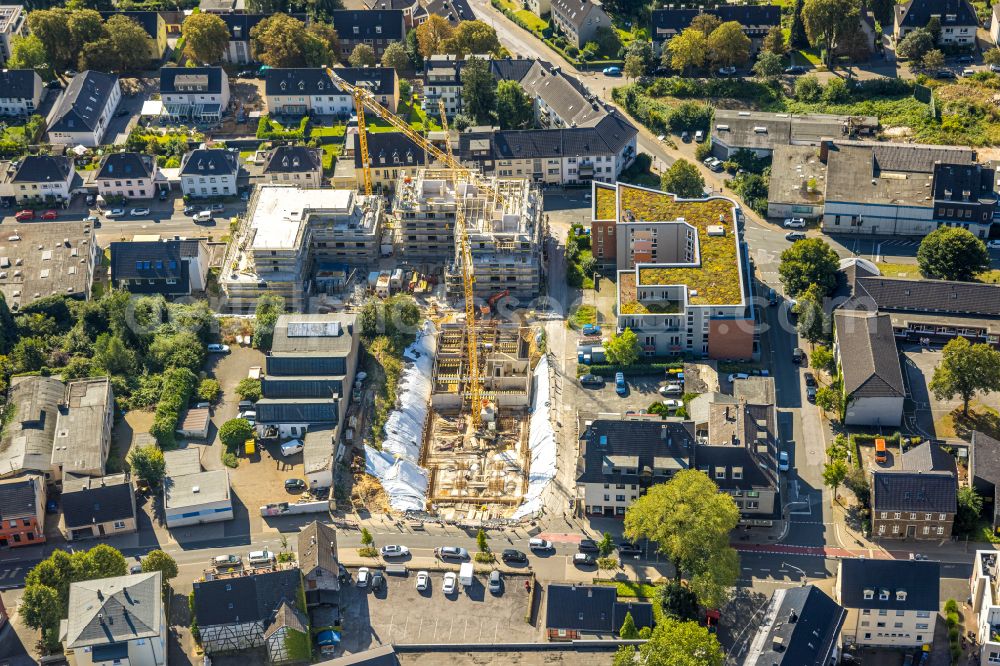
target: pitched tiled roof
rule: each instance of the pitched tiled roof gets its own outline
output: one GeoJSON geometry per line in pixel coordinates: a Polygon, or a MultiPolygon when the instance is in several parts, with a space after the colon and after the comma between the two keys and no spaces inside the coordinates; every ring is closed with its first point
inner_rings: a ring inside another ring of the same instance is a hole
{"type": "MultiPolygon", "coordinates": [[[[410,167],[424,165],[426,161],[425,150],[400,132],[383,132],[373,133],[369,132],[367,141],[371,168],[379,168],[396,166],[401,167],[410,167]]],[[[355,168],[362,168],[362,157],[360,149],[360,137],[354,133],[354,156],[355,168]]]]}
{"type": "Polygon", "coordinates": [[[193,93],[196,92],[183,87],[191,84],[183,77],[198,76],[205,77],[206,84],[203,90],[199,87],[197,93],[221,94],[223,85],[222,79],[223,71],[222,67],[162,67],[160,71],[160,92],[169,94],[178,93],[193,93]]]}
{"type": "Polygon", "coordinates": [[[463,160],[490,159],[525,159],[555,157],[579,157],[609,155],[616,155],[637,135],[638,130],[616,112],[612,110],[594,127],[551,129],[508,130],[493,132],[462,133],[459,137],[460,141],[459,152],[463,160]],[[476,141],[489,141],[490,151],[488,155],[479,154],[476,141]]]}
{"type": "Polygon", "coordinates": [[[874,470],[873,475],[873,511],[906,511],[944,513],[955,513],[957,506],[957,486],[954,474],[943,472],[924,473],[895,470],[874,470]]]}
{"type": "Polygon", "coordinates": [[[591,0],[552,0],[551,5],[553,10],[564,16],[569,22],[577,28],[585,24],[592,13],[604,11],[600,4],[596,3],[591,0]]]}
{"type": "Polygon", "coordinates": [[[583,469],[577,478],[578,483],[616,483],[637,484],[644,470],[664,469],[673,472],[689,467],[694,443],[692,423],[672,421],[629,421],[598,419],[581,435],[585,448],[583,469]],[[619,471],[604,473],[605,460],[619,471]],[[624,473],[622,468],[635,469],[635,473],[624,473]],[[635,461],[626,464],[628,458],[635,461]]]}
{"type": "Polygon", "coordinates": [[[278,146],[269,152],[263,172],[264,174],[277,173],[300,173],[315,170],[321,168],[321,155],[319,150],[302,146],[278,146]]]}
{"type": "Polygon", "coordinates": [[[144,638],[154,638],[160,635],[163,615],[161,573],[157,571],[117,577],[98,579],[72,583],[69,590],[69,609],[65,645],[74,649],[129,641],[144,638]]]}
{"type": "Polygon", "coordinates": [[[146,154],[130,152],[123,153],[110,153],[103,158],[95,179],[124,178],[151,178],[156,166],[155,159],[151,156],[146,154]]]}
{"type": "Polygon", "coordinates": [[[181,258],[179,241],[168,240],[166,241],[137,241],[115,242],[110,243],[111,261],[111,277],[113,282],[132,279],[179,279],[185,272],[185,265],[181,258]]]}
{"type": "Polygon", "coordinates": [[[901,368],[890,318],[886,315],[840,310],[835,313],[836,336],[843,373],[844,387],[847,395],[857,397],[906,397],[901,368]]]}
{"type": "Polygon", "coordinates": [[[100,117],[106,106],[114,88],[118,85],[118,77],[93,70],[87,70],[76,75],[59,98],[50,116],[49,131],[69,133],[94,130],[100,117]]]}
{"type": "Polygon", "coordinates": [[[193,583],[195,599],[195,617],[200,627],[250,622],[270,622],[283,600],[296,601],[298,592],[302,585],[300,569],[294,568],[229,578],[202,581],[193,583]]]}
{"type": "Polygon", "coordinates": [[[626,614],[630,612],[637,629],[653,625],[652,604],[638,602],[624,603],[617,601],[617,590],[614,586],[592,585],[550,584],[547,589],[546,628],[576,630],[588,633],[619,633],[626,614]]]}
{"type": "Polygon", "coordinates": [[[979,26],[979,21],[974,9],[967,0],[912,0],[908,3],[894,6],[898,22],[902,27],[913,28],[925,28],[932,15],[938,15],[942,26],[979,26]]]}
{"type": "Polygon", "coordinates": [[[696,445],[694,456],[694,467],[705,472],[722,490],[751,490],[775,487],[773,480],[759,467],[760,463],[746,445],[696,445]],[[732,473],[733,468],[742,468],[741,479],[736,479],[732,473]],[[724,478],[719,478],[717,472],[725,473],[724,478]]]}
{"type": "Polygon", "coordinates": [[[945,201],[960,202],[965,201],[989,203],[995,202],[997,197],[994,190],[995,170],[980,164],[955,164],[935,163],[933,170],[933,196],[936,201],[945,201]]]}
{"type": "Polygon", "coordinates": [[[913,472],[944,472],[955,474],[956,470],[956,462],[955,457],[948,453],[936,443],[928,441],[911,448],[904,452],[902,456],[902,469],[913,472]]]}
{"type": "Polygon", "coordinates": [[[448,20],[451,24],[456,25],[462,21],[476,20],[476,16],[470,3],[466,0],[425,0],[421,8],[425,13],[440,16],[448,20]]]}
{"type": "MultiPolygon", "coordinates": [[[[717,7],[704,9],[705,13],[717,16],[723,22],[737,21],[747,31],[756,33],[765,32],[773,26],[780,25],[781,13],[781,6],[768,4],[758,5],[724,5],[717,7]]],[[[666,33],[673,35],[681,32],[688,27],[701,10],[679,6],[653,10],[651,17],[654,29],[654,39],[661,39],[666,33]]]]}
{"type": "Polygon", "coordinates": [[[221,149],[196,149],[184,155],[180,169],[180,175],[237,175],[239,168],[237,154],[233,151],[221,149]]]}
{"type": "Polygon", "coordinates": [[[405,39],[405,30],[403,22],[403,12],[399,10],[336,10],[331,12],[331,22],[342,40],[359,40],[366,39],[394,41],[401,41],[405,39]]]}
{"type": "Polygon", "coordinates": [[[0,481],[0,521],[21,518],[35,517],[39,511],[36,503],[36,490],[42,482],[40,477],[34,476],[0,481]]]}
{"type": "Polygon", "coordinates": [[[65,182],[68,176],[73,170],[73,163],[69,157],[48,155],[28,155],[21,160],[10,182],[15,183],[42,183],[65,182]]]}
{"type": "Polygon", "coordinates": [[[915,280],[876,276],[864,276],[857,274],[853,301],[863,305],[874,305],[878,311],[891,311],[895,310],[928,313],[966,314],[984,316],[1000,316],[1000,285],[981,283],[934,280],[915,280]]]}
{"type": "Polygon", "coordinates": [[[280,604],[277,611],[270,623],[266,628],[263,637],[268,638],[281,628],[288,628],[303,633],[307,633],[309,626],[308,621],[292,604],[289,600],[285,599],[280,604]]]}
{"type": "Polygon", "coordinates": [[[40,82],[40,78],[34,70],[26,69],[19,70],[0,70],[0,98],[13,99],[24,99],[31,100],[34,96],[36,80],[40,82]]]}
{"type": "Polygon", "coordinates": [[[940,597],[940,563],[936,561],[867,559],[863,558],[845,558],[841,560],[838,584],[842,606],[848,609],[927,610],[935,613],[939,611],[940,597]],[[865,599],[865,590],[875,591],[871,599],[865,599]],[[879,599],[882,590],[888,592],[888,599],[879,599]],[[901,599],[897,596],[896,591],[905,591],[905,598],[901,599]]]}
{"type": "Polygon", "coordinates": [[[61,496],[62,511],[67,529],[135,517],[133,490],[126,475],[120,474],[101,478],[72,475],[66,475],[63,481],[63,492],[61,496]]]}
{"type": "Polygon", "coordinates": [[[846,617],[846,611],[825,593],[814,585],[775,590],[744,663],[747,666],[797,666],[811,664],[827,664],[837,644],[840,631],[846,617]]]}
{"type": "Polygon", "coordinates": [[[362,68],[350,67],[340,67],[334,69],[335,73],[349,83],[355,85],[362,86],[369,90],[375,95],[392,95],[395,91],[396,74],[394,69],[387,67],[366,67],[362,68]]]}
{"type": "Polygon", "coordinates": [[[299,533],[297,550],[300,569],[307,575],[313,570],[318,567],[336,576],[339,571],[337,556],[337,535],[335,529],[318,521],[314,521],[304,527],[299,533]]]}

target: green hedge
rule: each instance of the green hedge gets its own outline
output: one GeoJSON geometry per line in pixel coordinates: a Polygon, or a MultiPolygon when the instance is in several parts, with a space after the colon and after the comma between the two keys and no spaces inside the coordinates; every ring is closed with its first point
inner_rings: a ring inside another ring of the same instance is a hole
{"type": "Polygon", "coordinates": [[[303,116],[299,123],[298,129],[284,129],[279,125],[270,119],[269,114],[264,114],[260,118],[256,133],[256,138],[264,140],[288,140],[301,141],[307,139],[309,135],[309,116],[303,116]]]}
{"type": "Polygon", "coordinates": [[[170,368],[164,374],[160,399],[156,409],[154,421],[149,432],[154,437],[161,448],[171,448],[176,445],[175,430],[182,410],[186,408],[198,382],[197,376],[186,368],[170,368]]]}
{"type": "Polygon", "coordinates": [[[683,361],[671,361],[667,362],[639,363],[624,366],[608,364],[594,364],[589,366],[589,373],[605,377],[612,377],[618,372],[623,372],[628,376],[651,375],[664,375],[668,369],[678,369],[683,368],[683,361]]]}

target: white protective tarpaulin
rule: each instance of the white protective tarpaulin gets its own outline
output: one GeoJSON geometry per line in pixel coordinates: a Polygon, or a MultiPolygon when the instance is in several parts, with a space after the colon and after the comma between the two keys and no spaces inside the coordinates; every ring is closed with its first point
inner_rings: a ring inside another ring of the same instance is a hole
{"type": "Polygon", "coordinates": [[[556,473],[556,439],[551,423],[549,408],[550,394],[549,366],[547,356],[543,356],[536,366],[534,373],[534,389],[531,418],[529,425],[529,445],[531,456],[530,461],[528,490],[521,505],[512,516],[515,520],[534,514],[542,508],[542,495],[545,489],[556,473]]]}
{"type": "Polygon", "coordinates": [[[435,329],[431,322],[427,320],[414,342],[404,352],[404,358],[408,362],[402,373],[397,390],[398,407],[390,414],[385,427],[386,436],[381,451],[366,445],[366,472],[378,478],[389,497],[391,508],[401,511],[424,511],[428,481],[428,472],[417,465],[419,459],[424,427],[431,397],[433,363],[435,348],[435,329]]]}

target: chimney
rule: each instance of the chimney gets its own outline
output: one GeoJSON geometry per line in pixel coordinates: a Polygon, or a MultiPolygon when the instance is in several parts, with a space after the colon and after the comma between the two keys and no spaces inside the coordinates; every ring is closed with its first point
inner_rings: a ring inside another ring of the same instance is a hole
{"type": "Polygon", "coordinates": [[[832,143],[832,139],[828,138],[822,138],[820,141],[820,149],[819,158],[822,163],[826,164],[828,160],[829,151],[832,143]]]}

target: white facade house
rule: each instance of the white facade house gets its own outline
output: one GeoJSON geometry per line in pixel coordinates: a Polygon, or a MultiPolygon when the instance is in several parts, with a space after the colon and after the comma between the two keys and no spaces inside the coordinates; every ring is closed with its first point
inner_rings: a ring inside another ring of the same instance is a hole
{"type": "Polygon", "coordinates": [[[36,112],[41,102],[43,89],[42,80],[34,70],[0,70],[0,116],[30,116],[36,112]]]}
{"type": "Polygon", "coordinates": [[[843,378],[843,387],[847,404],[844,422],[849,425],[888,427],[900,425],[906,393],[891,318],[888,314],[877,314],[859,311],[839,310],[835,314],[835,334],[834,353],[843,378]]]}
{"type": "Polygon", "coordinates": [[[150,199],[156,197],[158,168],[156,160],[153,156],[140,153],[111,153],[102,158],[95,180],[99,194],[104,197],[124,197],[128,199],[150,199]]]}
{"type": "Polygon", "coordinates": [[[219,121],[228,107],[230,98],[230,89],[228,77],[224,69],[220,67],[165,67],[160,69],[160,90],[164,111],[174,121],[188,120],[201,121],[219,121]]]}
{"type": "Polygon", "coordinates": [[[933,17],[940,22],[940,34],[937,41],[938,45],[954,46],[975,45],[979,22],[975,9],[968,0],[909,0],[908,2],[894,5],[894,16],[893,35],[897,44],[914,30],[925,28],[933,17]]]}
{"type": "Polygon", "coordinates": [[[229,150],[200,148],[185,154],[180,167],[181,188],[184,195],[191,197],[208,197],[231,196],[237,194],[237,180],[239,172],[238,153],[229,150]]]}
{"type": "Polygon", "coordinates": [[[71,158],[61,156],[38,155],[27,155],[18,162],[3,163],[0,172],[0,197],[13,197],[19,204],[35,201],[53,203],[69,201],[74,185],[76,174],[71,158]]]}
{"type": "MultiPolygon", "coordinates": [[[[975,662],[982,666],[994,666],[1000,663],[1000,578],[998,574],[998,560],[1000,552],[993,550],[981,550],[976,552],[970,584],[970,594],[976,642],[979,646],[979,659],[975,662]]],[[[973,622],[966,621],[967,628],[973,622]]]]}
{"type": "Polygon", "coordinates": [[[935,561],[903,560],[877,560],[861,558],[845,558],[840,561],[835,597],[848,613],[841,632],[844,646],[855,645],[874,647],[915,648],[933,642],[936,622],[940,608],[940,563],[935,561]]]}
{"type": "Polygon", "coordinates": [[[121,91],[118,77],[100,72],[90,70],[78,73],[63,92],[51,111],[47,121],[49,139],[51,143],[77,146],[96,147],[102,143],[109,123],[121,98],[121,91]]]}
{"type": "Polygon", "coordinates": [[[200,462],[200,455],[197,448],[186,448],[166,452],[166,481],[164,485],[164,509],[166,526],[172,528],[233,519],[232,499],[227,469],[203,471],[200,462]]]}
{"type": "Polygon", "coordinates": [[[28,31],[27,18],[27,13],[22,5],[0,5],[0,65],[4,65],[11,56],[12,42],[14,37],[27,35],[28,31]]]}

